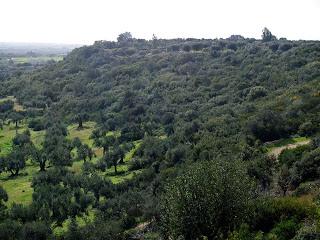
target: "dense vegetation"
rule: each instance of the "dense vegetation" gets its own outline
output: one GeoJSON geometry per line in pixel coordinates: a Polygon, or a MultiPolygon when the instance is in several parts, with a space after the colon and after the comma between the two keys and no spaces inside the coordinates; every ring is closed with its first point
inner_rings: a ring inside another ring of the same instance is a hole
{"type": "Polygon", "coordinates": [[[16,131],[5,154],[1,154],[1,174],[6,176],[2,183],[13,179],[17,181],[22,177],[21,171],[33,168],[31,179],[32,199],[28,204],[14,203],[7,205],[8,195],[5,188],[0,188],[0,239],[282,239],[318,239],[319,226],[320,130],[320,43],[316,41],[290,41],[277,38],[264,28],[262,40],[246,39],[236,34],[227,39],[177,39],[167,40],[154,38],[150,41],[132,38],[130,33],[120,34],[117,42],[99,41],[90,46],[77,48],[60,61],[20,75],[14,74],[0,80],[0,112],[4,131],[10,127],[16,131]],[[269,153],[283,143],[288,144],[295,139],[304,139],[307,144],[289,147],[276,156],[269,153]],[[33,140],[35,132],[43,133],[40,143],[33,140]],[[70,134],[71,128],[75,124],[80,137],[70,134]],[[88,124],[93,122],[94,129],[88,130],[88,124]]]}

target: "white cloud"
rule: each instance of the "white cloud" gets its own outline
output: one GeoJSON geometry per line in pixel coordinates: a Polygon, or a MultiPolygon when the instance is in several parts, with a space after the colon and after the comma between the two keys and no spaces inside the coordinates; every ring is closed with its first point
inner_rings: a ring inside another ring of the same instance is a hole
{"type": "Polygon", "coordinates": [[[136,38],[151,38],[153,33],[162,38],[190,37],[207,38],[227,37],[232,34],[239,34],[249,37],[260,37],[262,28],[266,26],[278,37],[286,37],[290,39],[320,39],[318,28],[320,21],[320,4],[318,0],[225,0],[103,0],[0,0],[0,41],[45,42],[91,43],[96,40],[106,39],[115,40],[118,34],[125,31],[131,31],[136,38]]]}

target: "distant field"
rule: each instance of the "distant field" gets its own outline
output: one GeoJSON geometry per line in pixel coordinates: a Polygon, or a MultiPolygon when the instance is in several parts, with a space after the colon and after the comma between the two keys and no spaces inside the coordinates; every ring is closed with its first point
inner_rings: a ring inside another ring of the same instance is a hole
{"type": "Polygon", "coordinates": [[[45,56],[27,57],[15,57],[11,58],[13,62],[18,64],[29,63],[33,64],[38,63],[43,63],[51,60],[55,61],[59,61],[63,60],[63,56],[59,55],[54,55],[56,56],[45,56]]]}

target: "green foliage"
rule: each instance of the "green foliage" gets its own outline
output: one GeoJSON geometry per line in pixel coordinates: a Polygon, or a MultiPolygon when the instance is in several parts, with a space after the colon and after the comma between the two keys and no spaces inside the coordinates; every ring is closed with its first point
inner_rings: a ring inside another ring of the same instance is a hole
{"type": "Polygon", "coordinates": [[[21,239],[30,240],[44,240],[48,239],[51,234],[51,230],[49,226],[47,224],[39,222],[29,222],[31,223],[27,223],[23,226],[21,235],[21,239]]]}
{"type": "Polygon", "coordinates": [[[272,230],[276,225],[282,221],[301,221],[308,218],[314,218],[316,215],[316,208],[315,204],[311,202],[309,198],[303,198],[285,197],[283,198],[267,199],[263,199],[255,202],[254,207],[253,215],[248,223],[253,230],[260,230],[264,232],[268,232],[272,230]]]}
{"type": "Polygon", "coordinates": [[[1,134],[0,138],[1,156],[9,161],[1,161],[2,170],[7,170],[5,163],[18,163],[19,173],[15,178],[8,178],[8,172],[1,173],[1,182],[9,194],[8,207],[14,200],[26,205],[14,205],[3,212],[8,215],[0,224],[1,239],[12,238],[53,238],[47,226],[57,234],[59,228],[68,233],[59,234],[58,238],[77,239],[131,239],[143,232],[144,237],[156,235],[160,225],[164,233],[176,239],[180,234],[188,239],[207,237],[230,237],[244,239],[285,239],[300,234],[301,222],[308,218],[316,222],[313,204],[300,199],[290,198],[268,200],[264,203],[254,202],[250,209],[246,206],[251,197],[248,177],[256,181],[260,187],[256,194],[275,195],[279,186],[284,192],[306,181],[318,179],[318,141],[315,137],[311,145],[285,151],[276,159],[266,157],[267,149],[261,143],[285,138],[287,142],[268,143],[270,148],[296,140],[296,134],[312,137],[320,131],[319,109],[320,45],[315,41],[289,41],[285,39],[276,39],[268,29],[264,29],[262,41],[234,35],[227,39],[154,39],[149,41],[132,37],[130,33],[120,34],[117,42],[99,41],[92,45],[76,49],[62,60],[27,74],[16,74],[19,69],[13,64],[9,74],[0,62],[0,96],[17,96],[1,98],[0,102],[1,134]],[[20,135],[26,124],[34,130],[47,130],[43,140],[44,131],[30,131],[31,144],[27,137],[20,135]],[[208,161],[212,159],[243,159],[246,167],[238,166],[238,161],[208,161]],[[93,216],[92,221],[80,224],[79,219],[84,219],[86,215],[93,216]],[[164,203],[160,209],[157,203],[163,193],[164,203]],[[140,231],[141,223],[147,223],[146,229],[140,231]],[[77,121],[66,128],[62,123],[69,124],[77,121]],[[16,133],[20,133],[11,143],[16,133]],[[166,188],[167,182],[173,182],[166,188]],[[183,171],[185,165],[189,170],[183,171]]]}
{"type": "Polygon", "coordinates": [[[279,114],[273,111],[267,110],[266,110],[257,115],[256,118],[250,121],[248,126],[249,130],[254,136],[262,141],[270,141],[282,138],[288,136],[289,130],[286,126],[284,118],[279,114]]]}
{"type": "Polygon", "coordinates": [[[277,239],[281,240],[292,239],[295,235],[297,231],[300,227],[298,222],[296,220],[292,219],[288,220],[282,221],[275,226],[272,230],[271,233],[275,234],[277,237],[277,239]]]}
{"type": "Polygon", "coordinates": [[[172,183],[167,187],[162,203],[162,218],[163,234],[177,239],[180,235],[186,239],[196,239],[204,235],[209,238],[226,236],[229,230],[244,222],[248,213],[248,206],[251,196],[251,184],[243,168],[239,162],[225,162],[218,160],[194,165],[192,165],[184,174],[180,176],[172,183]]]}
{"type": "Polygon", "coordinates": [[[21,224],[19,222],[11,220],[6,220],[1,223],[0,224],[0,239],[7,240],[19,239],[20,235],[21,228],[21,224]]]}
{"type": "Polygon", "coordinates": [[[264,87],[258,86],[256,86],[251,88],[249,93],[248,96],[249,100],[254,100],[259,98],[264,97],[267,95],[267,91],[264,87]]]}
{"type": "Polygon", "coordinates": [[[272,35],[272,34],[268,28],[267,30],[266,26],[263,30],[262,36],[262,40],[266,42],[273,40],[276,40],[276,37],[272,35]]]}
{"type": "Polygon", "coordinates": [[[58,125],[53,126],[47,130],[44,141],[43,146],[46,155],[52,165],[57,166],[68,166],[72,165],[71,151],[72,149],[71,143],[65,137],[65,132],[64,128],[58,125]]]}
{"type": "Polygon", "coordinates": [[[12,111],[14,106],[14,102],[11,100],[4,100],[6,101],[1,101],[0,104],[0,113],[4,113],[7,112],[12,111]]]}
{"type": "Polygon", "coordinates": [[[296,162],[294,166],[294,170],[293,177],[294,178],[293,183],[296,186],[300,183],[305,181],[318,179],[319,178],[320,156],[320,149],[318,148],[314,150],[313,150],[302,157],[301,161],[296,162]]]}
{"type": "Polygon", "coordinates": [[[287,167],[292,167],[293,164],[301,159],[304,153],[308,151],[311,148],[307,145],[302,145],[304,146],[299,146],[293,149],[287,149],[283,150],[279,156],[279,160],[280,164],[286,164],[289,166],[287,167]]]}
{"type": "Polygon", "coordinates": [[[262,190],[267,190],[269,187],[272,181],[274,165],[274,159],[264,156],[263,157],[259,157],[251,161],[248,166],[248,172],[249,176],[256,180],[259,185],[261,186],[262,190]]]}
{"type": "Polygon", "coordinates": [[[132,39],[132,36],[130,32],[123,32],[125,33],[121,33],[118,37],[118,39],[117,37],[118,42],[124,42],[128,41],[132,39]]]}
{"type": "Polygon", "coordinates": [[[30,132],[26,130],[23,134],[18,134],[14,137],[12,141],[13,145],[13,148],[11,152],[7,156],[2,158],[1,165],[1,171],[5,171],[10,172],[12,177],[18,175],[20,170],[24,168],[26,164],[26,161],[30,155],[33,145],[30,138],[30,132]]]}
{"type": "Polygon", "coordinates": [[[8,196],[6,191],[4,190],[2,186],[0,186],[0,219],[2,220],[4,217],[5,216],[4,211],[6,208],[5,204],[8,200],[8,196]]]}
{"type": "Polygon", "coordinates": [[[299,126],[299,134],[305,136],[309,136],[316,132],[318,127],[316,126],[317,125],[311,122],[312,121],[308,121],[303,123],[299,126]]]}

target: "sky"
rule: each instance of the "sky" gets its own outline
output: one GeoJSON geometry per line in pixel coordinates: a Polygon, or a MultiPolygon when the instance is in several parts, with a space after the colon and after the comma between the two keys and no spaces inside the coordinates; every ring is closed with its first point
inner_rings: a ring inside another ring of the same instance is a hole
{"type": "Polygon", "coordinates": [[[233,34],[239,34],[245,37],[261,38],[262,29],[266,26],[276,37],[285,37],[292,40],[320,40],[320,0],[156,0],[29,0],[0,0],[0,42],[27,42],[60,43],[91,44],[96,40],[115,40],[120,33],[128,31],[136,38],[151,39],[153,34],[160,38],[226,38],[233,34]]]}

